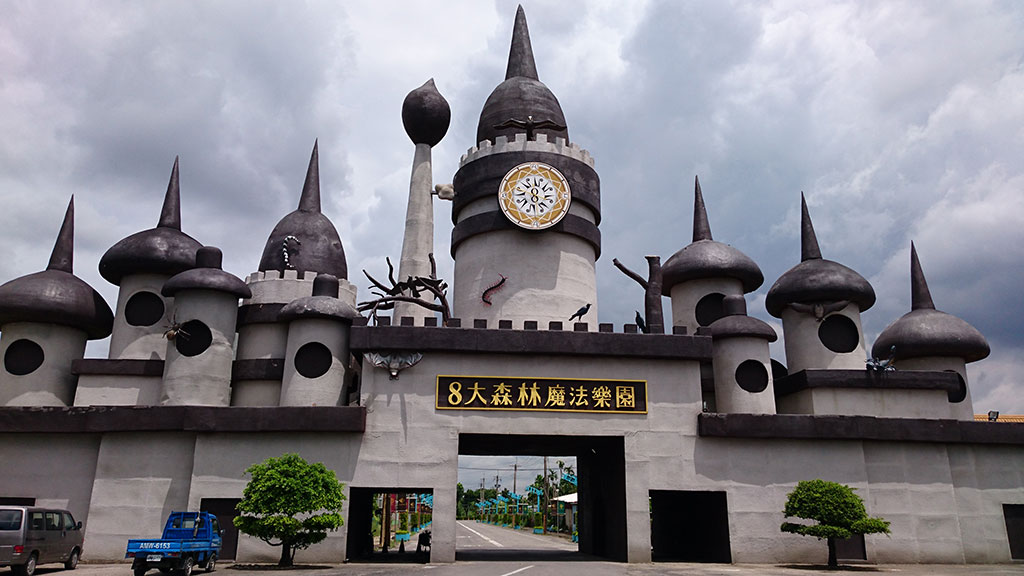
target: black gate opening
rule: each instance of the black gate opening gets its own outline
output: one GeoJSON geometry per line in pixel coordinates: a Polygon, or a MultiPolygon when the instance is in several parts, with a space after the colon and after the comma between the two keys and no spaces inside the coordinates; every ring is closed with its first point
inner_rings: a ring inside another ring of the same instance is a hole
{"type": "Polygon", "coordinates": [[[459,440],[459,456],[574,456],[576,460],[577,494],[575,526],[578,542],[578,551],[549,551],[504,549],[465,551],[456,550],[456,560],[498,561],[519,560],[557,560],[574,561],[602,559],[625,562],[627,556],[624,438],[620,437],[589,436],[461,434],[459,440]]]}
{"type": "Polygon", "coordinates": [[[1009,544],[1011,560],[1024,560],[1024,505],[1020,504],[1003,504],[1004,517],[1009,544]]]}
{"type": "Polygon", "coordinates": [[[346,549],[347,561],[358,562],[402,563],[429,563],[432,548],[430,544],[433,518],[432,513],[433,490],[417,488],[351,487],[349,493],[346,549]]]}
{"type": "Polygon", "coordinates": [[[200,511],[206,511],[216,516],[222,532],[222,544],[219,559],[224,560],[235,560],[237,555],[238,538],[239,530],[234,526],[233,518],[238,514],[235,507],[241,500],[237,498],[203,498],[200,502],[200,511]]]}
{"type": "Polygon", "coordinates": [[[708,491],[686,491],[650,490],[652,561],[731,563],[731,551],[729,537],[726,492],[708,491]]]}

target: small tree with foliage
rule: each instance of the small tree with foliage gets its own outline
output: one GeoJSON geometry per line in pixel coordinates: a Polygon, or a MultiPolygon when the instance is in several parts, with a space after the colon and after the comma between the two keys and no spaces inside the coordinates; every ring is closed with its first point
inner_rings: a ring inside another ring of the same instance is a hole
{"type": "Polygon", "coordinates": [[[868,517],[862,499],[848,486],[834,482],[817,479],[809,481],[800,481],[792,492],[788,496],[784,511],[785,518],[794,517],[816,521],[817,524],[798,524],[784,521],[780,529],[785,532],[811,536],[821,539],[827,539],[828,549],[828,566],[835,569],[838,565],[836,554],[835,540],[848,538],[855,534],[880,533],[889,534],[889,522],[883,519],[868,517]]]}
{"type": "Polygon", "coordinates": [[[261,463],[250,466],[245,472],[252,477],[243,492],[243,499],[235,506],[240,514],[232,522],[241,532],[261,539],[271,545],[283,547],[278,566],[292,566],[295,551],[326,539],[328,531],[334,531],[343,524],[341,512],[344,499],[343,484],[336,479],[335,473],[320,463],[309,463],[296,454],[285,454],[278,458],[269,458],[261,463]]]}

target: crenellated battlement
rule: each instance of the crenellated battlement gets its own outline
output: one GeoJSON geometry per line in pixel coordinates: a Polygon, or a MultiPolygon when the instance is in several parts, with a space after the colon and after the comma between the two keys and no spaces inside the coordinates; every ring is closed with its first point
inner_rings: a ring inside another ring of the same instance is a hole
{"type": "Polygon", "coordinates": [[[549,142],[546,134],[535,134],[535,140],[527,140],[525,133],[518,133],[510,143],[506,136],[498,136],[493,144],[488,140],[482,141],[476,146],[471,147],[460,159],[460,168],[466,164],[477,159],[494,154],[509,152],[544,152],[560,154],[583,162],[592,168],[594,167],[594,161],[589,152],[578,145],[567,141],[563,138],[556,138],[554,142],[549,142]]]}

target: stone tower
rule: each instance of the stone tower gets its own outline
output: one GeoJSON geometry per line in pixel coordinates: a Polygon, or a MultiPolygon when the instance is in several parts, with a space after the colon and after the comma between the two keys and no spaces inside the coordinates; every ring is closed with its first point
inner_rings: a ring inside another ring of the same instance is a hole
{"type": "Polygon", "coordinates": [[[72,361],[83,358],[87,339],[101,339],[110,335],[113,321],[112,312],[104,300],[93,288],[73,274],[74,202],[73,197],[69,204],[46,270],[11,280],[0,287],[0,357],[3,363],[0,373],[0,406],[72,406],[78,379],[72,371],[72,361]]]}
{"type": "Polygon", "coordinates": [[[872,349],[872,356],[879,359],[893,358],[898,370],[931,370],[952,371],[959,375],[959,386],[957,390],[948,394],[952,417],[963,420],[973,420],[973,407],[967,379],[966,363],[986,358],[990,352],[989,344],[980,332],[962,319],[935,308],[915,247],[912,242],[911,247],[911,311],[889,325],[877,338],[872,349]]]}
{"type": "Polygon", "coordinates": [[[768,291],[765,304],[769,314],[782,319],[788,372],[792,374],[806,369],[865,369],[866,352],[860,315],[875,303],[875,294],[869,282],[855,271],[839,263],[822,258],[805,200],[801,194],[801,262],[783,274],[768,291]]]}
{"type": "Polygon", "coordinates": [[[692,243],[679,250],[666,261],[662,269],[662,293],[672,299],[672,326],[684,326],[691,335],[699,328],[708,326],[725,315],[723,303],[727,296],[744,294],[757,289],[763,282],[763,275],[756,263],[736,248],[713,240],[699,180],[695,176],[694,210],[692,243]]]}
{"type": "Polygon", "coordinates": [[[194,267],[196,254],[202,244],[181,231],[179,175],[178,158],[174,163],[157,226],[131,235],[114,244],[102,257],[99,264],[99,272],[106,280],[119,287],[113,330],[109,350],[109,359],[164,359],[166,348],[164,334],[175,322],[173,315],[173,299],[161,295],[162,286],[170,277],[194,267]]]}
{"type": "Polygon", "coordinates": [[[489,96],[478,119],[477,142],[462,159],[454,180],[452,255],[455,260],[453,314],[467,322],[481,318],[494,328],[500,320],[511,320],[514,328],[522,328],[525,321],[537,321],[542,329],[552,321],[566,322],[580,307],[592,305],[580,320],[597,327],[596,261],[600,254],[600,185],[590,154],[570,142],[560,103],[538,77],[524,11],[520,5],[516,15],[506,77],[489,96]]]}

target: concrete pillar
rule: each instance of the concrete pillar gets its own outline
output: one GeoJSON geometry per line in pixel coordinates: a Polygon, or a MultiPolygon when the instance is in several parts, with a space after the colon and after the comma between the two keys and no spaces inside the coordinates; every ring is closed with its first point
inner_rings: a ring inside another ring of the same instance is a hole
{"type": "Polygon", "coordinates": [[[349,356],[349,327],[335,320],[322,318],[296,319],[289,324],[284,373],[279,402],[281,406],[338,406],[344,390],[345,374],[349,356]]]}
{"type": "Polygon", "coordinates": [[[710,325],[711,321],[702,325],[698,320],[697,309],[700,304],[702,311],[719,308],[722,300],[726,295],[744,295],[742,282],[735,278],[722,277],[690,280],[673,286],[670,292],[672,313],[672,326],[686,326],[688,334],[694,334],[699,327],[710,325]]]}
{"type": "Polygon", "coordinates": [[[173,298],[164,297],[161,293],[162,286],[171,276],[152,274],[127,275],[121,280],[108,355],[109,359],[164,359],[167,346],[164,334],[174,322],[173,315],[173,298]]]}
{"type": "Polygon", "coordinates": [[[234,353],[233,348],[238,299],[236,295],[210,290],[185,290],[175,296],[175,318],[189,334],[178,333],[176,337],[167,342],[161,405],[196,405],[229,406],[231,396],[231,372],[234,353]],[[207,330],[209,334],[209,344],[196,355],[188,355],[203,347],[199,339],[204,337],[207,330]]]}
{"type": "MultiPolygon", "coordinates": [[[[431,270],[428,255],[433,253],[433,235],[434,231],[432,197],[433,186],[432,173],[431,146],[425,143],[417,143],[415,147],[405,225],[405,231],[399,268],[398,281],[404,281],[411,276],[429,276],[431,270]]],[[[399,302],[394,305],[393,323],[397,325],[401,317],[414,317],[416,325],[423,325],[423,318],[434,317],[434,312],[420,306],[410,303],[399,302]]],[[[433,297],[428,293],[423,297],[429,300],[433,297]]]]}
{"type": "Polygon", "coordinates": [[[722,413],[775,414],[776,410],[770,361],[768,341],[762,338],[752,337],[731,337],[714,341],[713,361],[716,411],[722,413]]]}
{"type": "Polygon", "coordinates": [[[813,313],[799,312],[788,306],[783,309],[781,315],[785,340],[785,347],[788,373],[792,374],[807,369],[849,369],[860,370],[865,369],[865,362],[867,355],[858,304],[850,303],[842,309],[818,319],[813,313]],[[835,347],[835,351],[826,345],[829,329],[834,329],[835,334],[844,346],[835,347]]]}
{"type": "Polygon", "coordinates": [[[0,406],[71,406],[74,401],[77,379],[70,369],[74,360],[83,358],[88,334],[83,330],[62,325],[22,322],[11,322],[0,327],[0,359],[4,363],[0,368],[0,406]]]}

